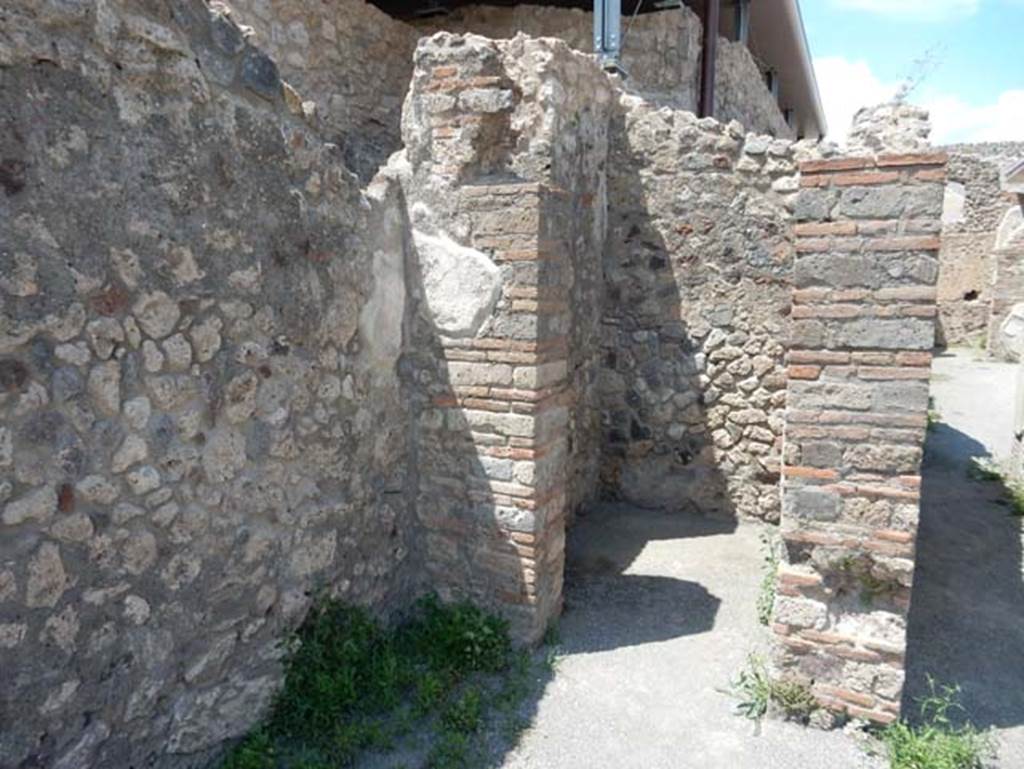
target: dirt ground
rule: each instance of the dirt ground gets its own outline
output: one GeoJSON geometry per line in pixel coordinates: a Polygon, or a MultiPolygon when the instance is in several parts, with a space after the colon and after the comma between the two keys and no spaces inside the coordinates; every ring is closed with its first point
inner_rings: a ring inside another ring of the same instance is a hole
{"type": "MultiPolygon", "coordinates": [[[[885,760],[868,754],[860,738],[840,731],[824,732],[769,720],[759,728],[733,713],[735,701],[722,692],[743,666],[749,652],[766,647],[766,632],[757,622],[755,605],[762,571],[761,526],[681,516],[606,504],[581,517],[569,535],[565,614],[560,625],[562,656],[540,699],[530,705],[531,727],[501,765],[507,769],[784,769],[863,769],[886,766],[885,760]]],[[[943,423],[930,434],[926,454],[918,567],[910,624],[905,711],[909,716],[930,675],[962,687],[965,715],[982,728],[993,728],[999,741],[999,769],[1024,767],[1024,585],[1022,581],[1020,520],[1009,516],[998,484],[967,479],[970,456],[1005,453],[1009,446],[1014,367],[977,359],[971,352],[951,352],[935,359],[933,393],[943,423]]]]}

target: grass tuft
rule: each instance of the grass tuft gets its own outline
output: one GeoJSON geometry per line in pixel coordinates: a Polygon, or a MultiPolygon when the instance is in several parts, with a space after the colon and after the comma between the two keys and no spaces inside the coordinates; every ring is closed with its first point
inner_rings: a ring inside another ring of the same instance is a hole
{"type": "Polygon", "coordinates": [[[740,672],[736,680],[732,682],[728,693],[738,700],[736,708],[738,714],[752,720],[759,720],[768,714],[770,708],[775,707],[789,719],[804,721],[819,707],[809,688],[798,681],[782,678],[776,678],[771,675],[763,658],[753,653],[748,658],[748,667],[740,672]]]}
{"type": "Polygon", "coordinates": [[[985,760],[993,754],[994,747],[990,734],[979,731],[969,723],[956,727],[949,715],[953,710],[963,710],[958,703],[959,687],[945,685],[937,686],[934,680],[929,678],[930,693],[920,701],[920,725],[911,725],[901,719],[879,731],[879,738],[885,747],[892,769],[982,769],[985,760]]]}
{"type": "Polygon", "coordinates": [[[935,408],[935,404],[934,397],[929,396],[928,401],[926,430],[931,433],[936,430],[941,423],[942,419],[941,413],[935,408]]]}
{"type": "Polygon", "coordinates": [[[417,728],[427,733],[431,747],[426,763],[437,769],[456,769],[476,765],[485,748],[483,726],[494,725],[501,734],[514,738],[523,727],[518,708],[532,690],[533,660],[527,652],[513,650],[506,622],[469,604],[443,605],[433,596],[418,603],[408,622],[390,629],[376,622],[366,611],[329,600],[318,602],[301,628],[286,643],[285,678],[266,723],[246,737],[223,761],[220,769],[276,769],[280,766],[331,769],[351,766],[363,751],[388,752],[417,728]]]}
{"type": "Polygon", "coordinates": [[[1004,474],[999,464],[990,457],[975,456],[971,458],[967,470],[968,477],[972,480],[990,482],[1000,482],[1004,480],[1004,474]]]}

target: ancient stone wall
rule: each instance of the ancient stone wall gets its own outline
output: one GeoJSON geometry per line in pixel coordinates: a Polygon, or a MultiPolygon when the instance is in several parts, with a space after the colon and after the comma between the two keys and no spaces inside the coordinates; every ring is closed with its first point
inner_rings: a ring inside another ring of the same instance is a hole
{"type": "Polygon", "coordinates": [[[603,265],[607,286],[602,379],[602,407],[605,431],[603,479],[607,492],[637,503],[778,520],[777,486],[785,389],[782,339],[788,305],[793,252],[787,210],[797,193],[797,172],[791,143],[742,132],[736,123],[725,125],[681,111],[667,111],[625,96],[613,127],[609,174],[610,225],[603,265]]]}
{"type": "MultiPolygon", "coordinates": [[[[660,106],[696,111],[699,92],[701,52],[701,20],[693,11],[685,6],[623,19],[621,64],[627,74],[621,87],[660,106]]],[[[494,38],[512,38],[519,32],[538,37],[558,37],[580,52],[593,52],[593,15],[582,10],[530,5],[501,6],[475,5],[458,8],[448,15],[413,22],[425,32],[443,30],[475,33],[494,38]]],[[[723,122],[738,120],[750,131],[785,137],[792,135],[757,65],[746,46],[721,39],[717,48],[716,117],[723,122]]]]}
{"type": "Polygon", "coordinates": [[[993,262],[993,284],[989,317],[987,347],[991,353],[1008,360],[1024,360],[1024,195],[1005,193],[1003,197],[1004,211],[995,234],[992,256],[993,262]]]}
{"type": "Polygon", "coordinates": [[[597,357],[598,275],[592,264],[604,235],[604,162],[611,86],[593,62],[555,39],[498,41],[442,33],[421,42],[405,116],[406,156],[388,170],[401,177],[410,207],[417,264],[416,380],[421,386],[417,427],[419,493],[417,508],[427,536],[427,566],[433,583],[445,597],[464,596],[504,611],[520,639],[536,640],[560,609],[566,512],[593,493],[597,468],[596,414],[590,410],[597,357]]]}
{"type": "Polygon", "coordinates": [[[395,370],[404,325],[403,240],[397,187],[384,185],[365,197],[337,151],[290,110],[274,61],[245,41],[235,25],[200,2],[14,2],[0,10],[0,439],[0,763],[8,767],[198,766],[222,740],[241,734],[260,716],[280,679],[279,640],[297,624],[319,589],[384,610],[402,604],[418,587],[412,513],[407,502],[408,412],[395,370]]]}
{"type": "Polygon", "coordinates": [[[773,626],[779,642],[779,662],[785,673],[811,684],[820,702],[832,711],[881,722],[892,721],[899,712],[919,504],[920,464],[925,433],[931,354],[934,341],[935,289],[946,157],[943,153],[841,159],[803,164],[795,230],[797,235],[782,484],[785,563],[781,566],[773,626]]]}
{"type": "Polygon", "coordinates": [[[1024,300],[1024,289],[1014,283],[1003,266],[1002,277],[997,274],[996,233],[1008,210],[1015,201],[1000,189],[1000,169],[1016,157],[1024,157],[1024,143],[1004,143],[1000,144],[958,145],[945,148],[950,155],[943,225],[938,292],[939,317],[938,342],[944,345],[985,345],[993,327],[997,330],[1008,310],[1004,309],[993,319],[993,304],[997,296],[1006,297],[1010,306],[1024,300]]]}
{"type": "Polygon", "coordinates": [[[400,128],[402,104],[412,75],[412,54],[420,34],[409,25],[392,18],[363,0],[229,0],[233,20],[251,29],[252,42],[273,57],[286,81],[314,106],[312,118],[327,141],[340,145],[346,164],[367,182],[391,154],[401,148],[400,128]]]}

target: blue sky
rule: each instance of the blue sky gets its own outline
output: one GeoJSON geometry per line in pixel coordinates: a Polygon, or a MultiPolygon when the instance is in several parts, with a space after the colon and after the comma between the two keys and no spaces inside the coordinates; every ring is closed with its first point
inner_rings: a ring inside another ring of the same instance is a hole
{"type": "Polygon", "coordinates": [[[1024,140],[1024,0],[803,0],[801,6],[832,138],[842,141],[854,111],[860,106],[886,100],[906,78],[927,73],[908,99],[931,110],[935,143],[976,140],[1024,140]]]}

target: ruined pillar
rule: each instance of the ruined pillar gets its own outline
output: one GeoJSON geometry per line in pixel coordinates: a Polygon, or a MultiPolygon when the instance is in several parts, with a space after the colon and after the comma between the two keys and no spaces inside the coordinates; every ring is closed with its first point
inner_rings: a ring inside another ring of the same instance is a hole
{"type": "Polygon", "coordinates": [[[593,273],[603,236],[603,161],[611,95],[606,75],[589,59],[554,41],[493,41],[481,37],[438,34],[419,43],[405,124],[408,166],[400,165],[412,220],[413,260],[411,280],[418,304],[413,356],[416,361],[414,397],[423,401],[417,422],[417,511],[426,533],[425,558],[429,584],[446,599],[469,599],[508,616],[515,638],[536,641],[560,610],[567,506],[581,503],[596,484],[596,427],[588,406],[594,399],[592,382],[599,360],[599,285],[593,273]]]}
{"type": "Polygon", "coordinates": [[[420,432],[425,470],[418,509],[428,530],[428,565],[444,597],[469,597],[497,608],[511,620],[515,636],[526,641],[537,640],[560,609],[564,543],[566,454],[568,419],[566,315],[569,311],[564,249],[548,236],[547,202],[556,193],[537,183],[462,186],[458,192],[458,210],[468,223],[472,248],[487,254],[502,275],[499,298],[480,333],[472,337],[440,337],[442,376],[448,387],[434,396],[432,417],[420,432]]]}
{"type": "Polygon", "coordinates": [[[834,711],[878,722],[889,722],[899,714],[920,496],[920,467],[927,420],[929,374],[935,333],[937,258],[946,161],[945,154],[912,154],[816,161],[803,164],[795,227],[796,249],[782,477],[784,557],[773,626],[778,642],[778,661],[785,674],[808,683],[822,705],[834,711]]]}

